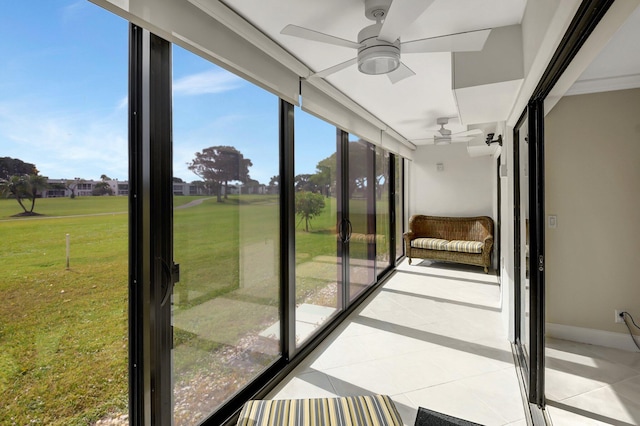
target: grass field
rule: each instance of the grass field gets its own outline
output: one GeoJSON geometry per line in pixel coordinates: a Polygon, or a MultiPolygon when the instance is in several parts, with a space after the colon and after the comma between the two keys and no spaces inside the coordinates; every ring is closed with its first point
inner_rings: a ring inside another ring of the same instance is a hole
{"type": "Polygon", "coordinates": [[[89,424],[110,410],[122,410],[127,405],[127,251],[127,199],[118,197],[37,200],[35,211],[45,215],[35,218],[13,219],[9,216],[21,211],[15,200],[0,200],[0,233],[4,242],[0,247],[0,269],[3,275],[0,286],[3,302],[0,306],[0,392],[3,396],[0,418],[2,424],[35,424],[72,425],[89,424]],[[71,269],[66,271],[65,236],[68,232],[71,239],[71,269]],[[53,218],[47,216],[68,216],[53,218]]]}
{"type": "MultiPolygon", "coordinates": [[[[37,200],[35,211],[43,215],[32,218],[13,218],[21,210],[15,200],[0,200],[0,230],[4,243],[0,248],[0,265],[3,275],[0,285],[3,302],[0,307],[0,392],[3,396],[0,424],[27,424],[80,425],[91,424],[109,412],[127,412],[127,323],[128,201],[126,197],[79,197],[37,200]],[[65,269],[65,234],[71,235],[71,268],[65,269]]],[[[174,210],[174,258],[181,266],[181,280],[176,287],[175,312],[183,312],[223,296],[224,306],[209,315],[216,331],[215,342],[233,342],[262,329],[277,318],[279,274],[278,263],[279,227],[277,198],[266,196],[233,197],[221,204],[209,199],[197,206],[174,210]],[[239,313],[232,310],[244,302],[263,308],[239,313]]],[[[296,240],[299,265],[321,255],[336,256],[335,205],[329,204],[321,216],[312,221],[313,232],[299,231],[296,240]]],[[[203,348],[203,339],[190,332],[177,333],[176,340],[185,350],[176,353],[176,370],[190,376],[197,375],[203,351],[210,354],[225,345],[207,343],[203,348]]],[[[297,292],[304,299],[326,284],[326,280],[300,276],[297,292]]],[[[190,202],[194,197],[175,197],[175,206],[190,202]]]]}

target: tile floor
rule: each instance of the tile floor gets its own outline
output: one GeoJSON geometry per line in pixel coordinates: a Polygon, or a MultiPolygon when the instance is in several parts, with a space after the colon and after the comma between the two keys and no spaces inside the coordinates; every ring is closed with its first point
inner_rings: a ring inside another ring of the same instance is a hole
{"type": "Polygon", "coordinates": [[[640,425],[640,353],[624,351],[605,347],[547,338],[546,345],[546,383],[547,411],[554,425],[640,425]]]}
{"type": "Polygon", "coordinates": [[[526,425],[524,409],[510,347],[501,318],[499,286],[496,275],[484,274],[480,268],[454,267],[417,261],[411,266],[405,261],[388,281],[342,324],[270,394],[271,398],[306,398],[378,393],[391,395],[406,425],[413,425],[418,406],[424,407],[487,425],[526,425]]]}

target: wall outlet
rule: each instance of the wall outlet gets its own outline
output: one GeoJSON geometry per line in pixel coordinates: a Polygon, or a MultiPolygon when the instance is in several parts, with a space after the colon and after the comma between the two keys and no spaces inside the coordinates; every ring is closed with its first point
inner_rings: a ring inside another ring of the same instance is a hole
{"type": "Polygon", "coordinates": [[[622,312],[624,312],[624,310],[615,310],[615,323],[624,323],[624,317],[622,316],[622,312]]]}

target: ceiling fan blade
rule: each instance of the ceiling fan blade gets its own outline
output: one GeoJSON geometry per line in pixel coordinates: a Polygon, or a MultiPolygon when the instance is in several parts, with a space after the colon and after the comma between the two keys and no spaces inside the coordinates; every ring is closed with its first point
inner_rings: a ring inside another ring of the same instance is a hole
{"type": "Polygon", "coordinates": [[[399,67],[395,70],[387,74],[388,77],[392,84],[394,84],[404,79],[416,75],[413,71],[403,63],[401,62],[399,67]]]}
{"type": "Polygon", "coordinates": [[[453,134],[452,136],[456,138],[461,137],[469,137],[479,135],[485,133],[480,129],[473,129],[465,131],[464,131],[453,134]]]}
{"type": "Polygon", "coordinates": [[[360,44],[344,39],[309,29],[289,24],[282,29],[280,33],[283,34],[305,39],[329,44],[356,49],[360,47],[360,44]]]}
{"type": "Polygon", "coordinates": [[[393,43],[399,38],[402,32],[411,24],[432,4],[434,0],[394,0],[391,5],[383,23],[378,39],[393,43]]]}
{"type": "Polygon", "coordinates": [[[324,70],[318,72],[311,75],[309,77],[323,78],[346,68],[357,63],[357,57],[333,66],[324,70]]]}
{"type": "Polygon", "coordinates": [[[491,31],[490,29],[479,30],[454,34],[405,42],[401,43],[401,53],[419,53],[442,52],[456,52],[481,51],[491,31]]]}

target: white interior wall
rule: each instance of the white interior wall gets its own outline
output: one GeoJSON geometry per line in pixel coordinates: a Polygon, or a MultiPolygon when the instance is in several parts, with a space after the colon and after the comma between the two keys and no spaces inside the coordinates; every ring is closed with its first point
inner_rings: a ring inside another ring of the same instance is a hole
{"type": "Polygon", "coordinates": [[[465,143],[453,143],[449,145],[435,145],[421,146],[415,151],[410,174],[411,185],[409,194],[410,202],[410,214],[420,214],[450,216],[488,216],[494,218],[493,211],[494,200],[492,179],[495,173],[495,160],[492,156],[470,157],[467,152],[465,143]],[[443,170],[438,172],[438,164],[442,164],[443,170]]]}
{"type": "Polygon", "coordinates": [[[515,303],[513,270],[514,272],[514,225],[514,197],[513,184],[514,180],[513,161],[513,127],[506,126],[504,131],[503,138],[503,144],[500,157],[500,163],[503,168],[501,180],[501,236],[500,240],[501,248],[501,259],[498,260],[500,268],[501,286],[501,302],[503,323],[511,341],[515,340],[515,316],[514,309],[515,303]]]}
{"type": "Polygon", "coordinates": [[[640,89],[564,97],[545,118],[545,193],[546,213],[557,216],[557,229],[546,229],[547,268],[546,273],[546,318],[551,333],[565,332],[561,337],[572,338],[568,331],[578,331],[581,336],[573,335],[574,340],[586,340],[590,343],[616,345],[614,333],[633,350],[632,343],[623,324],[614,324],[614,309],[625,309],[640,320],[640,283],[637,272],[637,265],[640,258],[640,222],[637,215],[640,210],[640,117],[640,89]],[[611,342],[600,340],[607,335],[611,342]]]}
{"type": "Polygon", "coordinates": [[[513,208],[514,202],[513,137],[513,129],[538,83],[581,2],[580,0],[542,0],[527,2],[521,25],[522,29],[523,57],[525,78],[513,107],[506,121],[501,158],[501,164],[506,166],[507,176],[501,180],[502,202],[501,252],[503,260],[501,264],[501,297],[503,318],[510,340],[514,339],[515,318],[514,305],[514,232],[513,225],[514,219],[513,208]]]}

